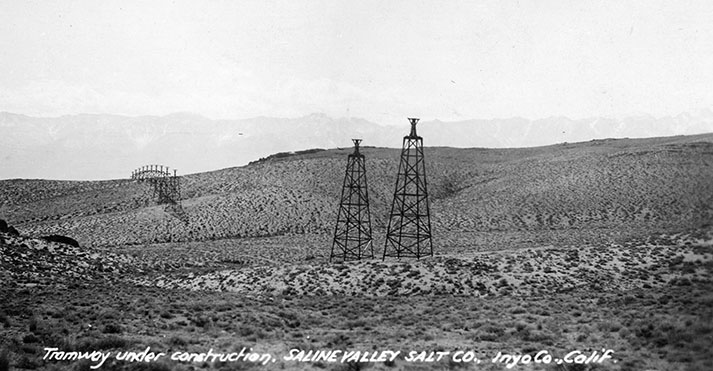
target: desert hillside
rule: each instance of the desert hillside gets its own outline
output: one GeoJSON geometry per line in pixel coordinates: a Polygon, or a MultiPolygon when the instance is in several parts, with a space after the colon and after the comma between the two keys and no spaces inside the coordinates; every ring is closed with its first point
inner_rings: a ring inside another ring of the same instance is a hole
{"type": "MultiPolygon", "coordinates": [[[[331,264],[312,258],[303,263],[293,259],[321,243],[312,241],[297,249],[286,236],[249,239],[126,247],[119,253],[100,247],[75,247],[0,230],[0,295],[6,299],[0,306],[0,361],[10,369],[83,370],[97,364],[86,360],[74,362],[43,359],[43,347],[56,346],[65,351],[138,351],[148,348],[165,352],[204,352],[209,348],[222,352],[239,352],[244,345],[276,357],[273,369],[382,370],[439,370],[469,367],[450,358],[434,363],[411,363],[404,357],[407,352],[436,348],[453,353],[472,348],[485,361],[502,351],[532,355],[544,348],[559,358],[575,349],[585,351],[604,348],[614,350],[612,361],[594,365],[522,365],[523,370],[708,370],[713,364],[713,357],[707,349],[713,338],[711,303],[713,299],[713,227],[709,226],[675,234],[660,234],[611,245],[595,241],[568,247],[536,246],[420,260],[376,260],[331,264]],[[282,358],[295,349],[304,351],[332,349],[394,349],[404,353],[393,361],[373,364],[288,361],[282,358]],[[268,251],[274,259],[259,258],[258,251],[268,251]]],[[[165,359],[138,369],[163,370],[264,369],[249,362],[219,362],[187,363],[165,359]]],[[[137,370],[136,364],[109,359],[102,369],[114,371],[137,370]]],[[[483,370],[504,370],[507,365],[487,363],[483,370]]]]}
{"type": "MultiPolygon", "coordinates": [[[[713,134],[664,138],[604,140],[521,149],[462,149],[431,147],[425,148],[436,253],[462,253],[530,245],[569,245],[593,240],[617,243],[632,237],[658,232],[674,232],[708,223],[713,217],[713,134]]],[[[26,236],[57,234],[70,236],[86,246],[104,247],[146,244],[226,240],[281,236],[289,240],[329,240],[333,229],[346,159],[352,149],[342,148],[296,155],[271,157],[245,166],[182,176],[181,213],[153,202],[149,185],[127,180],[80,182],[40,180],[0,180],[0,215],[26,236]]],[[[399,155],[398,149],[364,148],[376,246],[382,246],[386,214],[390,207],[399,155]]],[[[322,255],[324,251],[312,251],[312,255],[322,255]]]]}
{"type": "MultiPolygon", "coordinates": [[[[245,362],[182,362],[167,360],[141,366],[153,370],[239,369],[436,370],[472,367],[449,358],[439,363],[413,363],[403,357],[377,364],[290,361],[282,358],[292,350],[349,349],[443,350],[453,352],[470,348],[486,360],[501,351],[533,355],[543,348],[560,357],[574,350],[613,349],[613,360],[602,364],[518,365],[523,370],[709,370],[713,365],[713,355],[708,348],[713,339],[713,134],[663,138],[602,140],[523,149],[461,149],[433,147],[425,148],[431,204],[435,257],[418,260],[374,259],[349,262],[327,262],[348,148],[274,155],[241,167],[183,176],[181,206],[157,205],[147,184],[126,179],[103,181],[3,180],[0,185],[0,297],[6,298],[0,306],[0,366],[12,369],[89,369],[91,361],[43,360],[44,347],[55,346],[68,351],[136,351],[148,348],[169,352],[240,351],[244,345],[275,356],[273,368],[245,362]]],[[[382,254],[385,217],[391,201],[400,150],[366,147],[367,167],[376,255],[382,254]]],[[[137,365],[109,358],[102,370],[134,370],[137,365]]],[[[485,362],[482,370],[504,370],[508,365],[485,362]]]]}

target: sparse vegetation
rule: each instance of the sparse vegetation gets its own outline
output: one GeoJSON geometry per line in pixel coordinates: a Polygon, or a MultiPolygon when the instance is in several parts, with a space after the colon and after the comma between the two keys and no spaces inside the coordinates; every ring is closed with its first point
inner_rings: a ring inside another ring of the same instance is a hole
{"type": "MultiPolygon", "coordinates": [[[[344,164],[344,151],[313,150],[277,155],[249,166],[186,176],[182,218],[146,201],[141,185],[124,181],[72,182],[20,180],[0,181],[1,215],[23,233],[16,235],[5,222],[0,233],[0,325],[0,367],[51,370],[65,369],[68,364],[41,360],[43,346],[56,346],[69,350],[142,350],[148,347],[163,351],[240,350],[244,345],[283,356],[290,347],[308,350],[331,348],[356,349],[475,349],[491,355],[498,351],[535,352],[543,348],[559,354],[569,350],[604,347],[614,349],[621,362],[605,364],[595,369],[712,369],[713,229],[710,224],[712,189],[709,144],[688,145],[686,137],[653,140],[610,141],[528,149],[484,150],[426,148],[436,256],[418,261],[377,260],[332,264],[326,263],[344,164]],[[54,234],[76,238],[79,246],[36,237],[54,234]]],[[[390,202],[397,155],[394,150],[366,148],[375,245],[382,246],[383,214],[390,202]]],[[[140,366],[148,370],[261,368],[253,365],[161,363],[140,366]]],[[[301,365],[278,360],[273,368],[330,369],[360,366],[320,363],[301,365]]],[[[406,370],[410,365],[399,359],[368,368],[406,370]]],[[[423,369],[459,369],[470,365],[444,362],[423,369]]],[[[105,365],[104,370],[141,369],[116,363],[105,365]]],[[[88,370],[89,363],[75,362],[69,367],[88,370]]]]}

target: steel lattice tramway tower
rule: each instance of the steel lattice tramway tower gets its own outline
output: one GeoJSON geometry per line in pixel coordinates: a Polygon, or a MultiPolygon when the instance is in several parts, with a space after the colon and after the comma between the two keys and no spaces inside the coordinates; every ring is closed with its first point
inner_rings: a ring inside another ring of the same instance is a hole
{"type": "Polygon", "coordinates": [[[411,126],[410,134],[404,137],[392,208],[390,213],[383,258],[390,257],[414,257],[418,259],[424,256],[433,256],[430,214],[423,148],[423,139],[415,132],[419,118],[409,118],[411,126]]]}
{"type": "Polygon", "coordinates": [[[353,153],[349,155],[343,184],[341,196],[330,259],[336,259],[344,261],[353,260],[358,260],[362,258],[374,258],[371,223],[370,216],[365,161],[365,156],[359,152],[359,145],[362,139],[352,139],[355,145],[353,153]]]}

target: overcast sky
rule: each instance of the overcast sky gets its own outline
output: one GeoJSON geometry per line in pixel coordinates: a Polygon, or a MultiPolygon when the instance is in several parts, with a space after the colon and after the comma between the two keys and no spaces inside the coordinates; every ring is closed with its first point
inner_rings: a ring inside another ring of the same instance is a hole
{"type": "Polygon", "coordinates": [[[212,118],[244,118],[258,116],[296,117],[319,111],[335,117],[362,117],[385,125],[408,116],[445,120],[520,117],[532,119],[561,115],[576,119],[595,116],[621,117],[640,114],[671,115],[713,107],[713,1],[462,1],[185,1],[14,1],[0,2],[0,110],[32,115],[51,116],[78,113],[150,114],[161,115],[179,111],[196,113],[212,118]]]}

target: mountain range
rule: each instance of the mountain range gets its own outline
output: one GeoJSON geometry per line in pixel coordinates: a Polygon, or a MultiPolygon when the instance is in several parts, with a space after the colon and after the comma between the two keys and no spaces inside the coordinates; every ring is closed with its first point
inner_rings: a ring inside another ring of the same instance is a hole
{"type": "MultiPolygon", "coordinates": [[[[358,118],[332,118],[322,114],[313,114],[298,118],[281,118],[261,117],[237,120],[215,120],[189,113],[177,113],[164,116],[127,116],[100,114],[84,114],[55,117],[34,117],[0,111],[0,179],[23,178],[90,180],[127,178],[133,169],[149,164],[161,164],[177,169],[180,175],[244,165],[271,154],[314,148],[350,147],[352,138],[362,138],[365,146],[397,148],[401,146],[401,138],[408,133],[408,121],[382,125],[358,118]]],[[[713,111],[707,109],[697,113],[663,117],[639,116],[622,119],[599,118],[575,120],[563,117],[534,120],[519,118],[447,122],[434,120],[419,122],[418,131],[427,146],[506,148],[535,146],[609,138],[635,138],[695,134],[713,132],[713,111]]]]}

